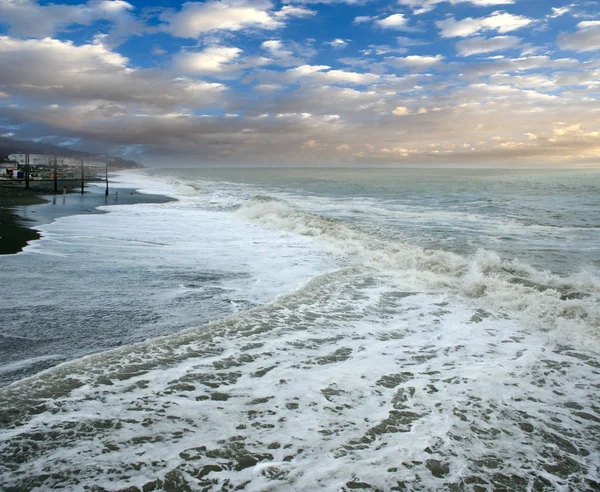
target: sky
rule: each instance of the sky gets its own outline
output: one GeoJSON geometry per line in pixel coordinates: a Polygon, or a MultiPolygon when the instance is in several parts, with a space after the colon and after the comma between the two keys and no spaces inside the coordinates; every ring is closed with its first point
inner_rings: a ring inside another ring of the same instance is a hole
{"type": "Polygon", "coordinates": [[[0,0],[0,136],[55,144],[81,150],[118,155],[150,165],[355,166],[600,167],[600,0],[567,2],[555,0],[299,0],[210,0],[199,2],[96,0],[54,3],[29,0],[0,0]]]}

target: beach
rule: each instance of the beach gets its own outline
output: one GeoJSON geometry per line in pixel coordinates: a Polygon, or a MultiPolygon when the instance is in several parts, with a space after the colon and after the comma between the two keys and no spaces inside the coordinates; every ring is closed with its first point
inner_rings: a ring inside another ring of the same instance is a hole
{"type": "MultiPolygon", "coordinates": [[[[202,169],[120,174],[118,199],[106,205],[100,192],[98,212],[50,216],[62,203],[19,209],[20,217],[35,217],[41,237],[18,254],[0,256],[4,276],[0,362],[0,478],[5,489],[63,488],[78,490],[370,490],[594,490],[600,487],[600,378],[599,173],[496,170],[408,170],[202,169]],[[171,197],[169,201],[125,203],[123,190],[155,197],[171,197]]],[[[68,194],[73,207],[84,207],[68,194]]]]}
{"type": "Polygon", "coordinates": [[[40,204],[46,201],[36,193],[11,187],[3,186],[0,190],[0,254],[13,254],[21,251],[28,241],[37,239],[39,235],[24,223],[23,219],[19,218],[14,211],[14,207],[26,205],[40,204]]]}
{"type": "Polygon", "coordinates": [[[102,205],[140,203],[147,201],[153,202],[168,201],[167,197],[152,196],[138,193],[133,189],[123,189],[117,188],[117,196],[111,192],[108,197],[104,196],[104,187],[103,183],[87,185],[86,192],[81,194],[79,186],[74,186],[72,182],[61,182],[59,188],[67,187],[67,194],[65,198],[62,191],[56,194],[51,194],[45,189],[26,190],[22,187],[16,187],[5,185],[0,188],[0,245],[0,254],[14,254],[22,251],[29,241],[39,239],[39,233],[33,228],[37,225],[47,223],[62,216],[84,213],[101,213],[95,208],[102,205]]]}

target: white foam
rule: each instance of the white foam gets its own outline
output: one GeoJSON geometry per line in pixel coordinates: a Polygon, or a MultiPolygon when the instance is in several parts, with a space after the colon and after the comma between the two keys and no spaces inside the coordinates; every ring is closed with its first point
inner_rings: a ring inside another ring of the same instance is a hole
{"type": "MultiPolygon", "coordinates": [[[[10,410],[12,424],[0,433],[0,453],[10,458],[0,464],[6,484],[27,489],[36,479],[41,487],[62,486],[68,488],[182,487],[219,489],[244,486],[246,490],[337,490],[368,486],[384,490],[403,486],[411,490],[470,489],[476,484],[488,489],[539,490],[585,490],[594,487],[600,474],[597,427],[600,404],[597,388],[598,277],[592,272],[562,277],[483,249],[470,256],[423,248],[361,227],[305,211],[316,206],[312,198],[307,208],[263,197],[247,200],[257,190],[237,184],[219,189],[212,183],[184,184],[180,202],[112,208],[108,215],[63,218],[47,227],[62,243],[43,238],[39,247],[99,264],[142,267],[165,262],[185,270],[204,262],[217,270],[249,273],[226,284],[240,297],[266,304],[184,332],[76,360],[0,390],[0,406],[10,410]],[[74,235],[75,226],[87,233],[74,235]]],[[[196,287],[176,284],[176,291],[192,292],[196,287]]]]}
{"type": "Polygon", "coordinates": [[[15,372],[39,363],[49,361],[64,360],[64,356],[58,355],[50,355],[46,356],[42,356],[21,360],[11,363],[5,364],[0,367],[0,374],[5,373],[15,372]]]}
{"type": "Polygon", "coordinates": [[[497,253],[481,250],[470,258],[439,250],[429,250],[402,242],[390,242],[348,227],[343,223],[304,213],[280,201],[250,201],[240,209],[239,214],[250,220],[256,221],[274,228],[321,239],[334,250],[345,255],[360,264],[368,265],[389,272],[396,272],[404,278],[409,275],[420,280],[419,289],[424,290],[450,289],[454,292],[479,297],[481,307],[521,318],[525,323],[532,323],[540,329],[552,332],[562,343],[572,343],[586,347],[600,347],[600,278],[590,272],[562,277],[514,260],[510,261],[502,259],[497,253]],[[567,298],[571,294],[578,298],[567,298]]]}
{"type": "MultiPolygon", "coordinates": [[[[95,356],[50,370],[30,386],[57,388],[62,380],[76,378],[85,384],[64,397],[47,403],[49,410],[4,433],[5,441],[26,446],[30,435],[53,431],[53,442],[4,475],[8,484],[24,484],[20,475],[39,476],[51,471],[67,485],[98,486],[113,489],[144,485],[157,478],[164,481],[175,475],[193,487],[234,485],[251,490],[337,490],[356,482],[389,491],[399,480],[418,490],[438,490],[474,477],[499,487],[498,476],[510,477],[515,488],[528,488],[540,475],[558,490],[572,483],[561,472],[550,472],[558,461],[570,459],[593,477],[597,470],[598,452],[594,444],[594,420],[578,419],[577,414],[594,416],[594,365],[585,361],[590,354],[554,351],[541,336],[503,318],[479,317],[473,306],[455,305],[447,295],[399,292],[410,284],[389,284],[390,277],[374,277],[370,271],[355,269],[314,279],[302,292],[279,299],[276,303],[193,331],[95,356]],[[61,438],[71,432],[76,439],[61,438]],[[98,429],[86,435],[86,428],[98,429]]],[[[27,385],[16,386],[0,396],[11,395],[16,402],[30,391],[27,385]]]]}

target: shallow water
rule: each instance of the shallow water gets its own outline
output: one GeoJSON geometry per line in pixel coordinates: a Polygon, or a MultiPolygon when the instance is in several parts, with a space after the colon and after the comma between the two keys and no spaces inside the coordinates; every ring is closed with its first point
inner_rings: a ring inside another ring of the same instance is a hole
{"type": "Polygon", "coordinates": [[[600,487],[600,353],[600,285],[597,268],[600,225],[599,174],[492,171],[433,171],[205,170],[123,176],[121,184],[178,197],[178,202],[112,207],[109,214],[65,217],[40,227],[44,237],[19,255],[0,259],[13,272],[9,303],[17,312],[30,311],[26,322],[6,317],[9,336],[18,341],[5,368],[6,378],[27,375],[63,360],[72,360],[0,389],[2,486],[22,488],[119,489],[296,490],[593,490],[600,487]],[[19,266],[33,265],[26,277],[19,266]]]}

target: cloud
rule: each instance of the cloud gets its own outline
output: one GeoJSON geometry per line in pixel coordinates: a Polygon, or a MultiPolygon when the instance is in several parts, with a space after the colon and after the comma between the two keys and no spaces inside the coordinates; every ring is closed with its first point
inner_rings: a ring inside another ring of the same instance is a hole
{"type": "Polygon", "coordinates": [[[298,66],[306,64],[306,60],[311,58],[315,54],[315,50],[310,47],[305,46],[301,46],[296,43],[289,42],[285,42],[279,39],[271,39],[265,41],[260,45],[262,49],[266,51],[273,62],[280,66],[298,66]]]}
{"type": "Polygon", "coordinates": [[[134,8],[130,3],[122,0],[91,0],[84,4],[71,5],[63,4],[54,4],[40,5],[31,0],[2,0],[0,4],[0,23],[10,24],[10,34],[17,36],[41,38],[53,36],[56,32],[63,31],[74,25],[80,25],[89,26],[98,21],[107,21],[111,23],[111,30],[114,37],[124,38],[132,34],[141,33],[141,24],[131,15],[134,8]]]}
{"type": "Polygon", "coordinates": [[[399,45],[404,47],[415,46],[421,46],[427,44],[427,41],[422,40],[418,39],[415,39],[403,36],[399,36],[395,38],[398,44],[399,45]]]}
{"type": "Polygon", "coordinates": [[[558,36],[558,43],[561,49],[576,51],[593,51],[600,50],[600,21],[584,21],[577,24],[578,31],[572,34],[562,33],[558,36]]]}
{"type": "Polygon", "coordinates": [[[429,67],[436,64],[440,63],[445,58],[440,54],[433,56],[428,56],[412,55],[404,57],[389,57],[385,59],[386,62],[395,66],[416,68],[420,68],[429,67]]]}
{"type": "Polygon", "coordinates": [[[163,27],[165,31],[177,37],[186,38],[197,38],[205,34],[216,31],[239,31],[244,29],[253,28],[271,30],[280,28],[284,26],[283,19],[294,10],[283,10],[278,13],[272,11],[272,3],[268,1],[228,0],[218,1],[212,0],[204,3],[196,2],[190,2],[184,3],[182,8],[179,12],[162,14],[162,18],[167,22],[163,27]]]}
{"type": "Polygon", "coordinates": [[[436,24],[441,31],[441,37],[467,37],[482,31],[494,30],[502,34],[508,32],[522,28],[534,22],[532,19],[522,16],[496,11],[488,17],[476,18],[467,17],[461,20],[457,20],[451,17],[442,21],[437,21],[436,24]]]}
{"type": "Polygon", "coordinates": [[[347,46],[348,42],[342,39],[338,38],[335,39],[329,42],[324,43],[327,44],[334,48],[343,48],[347,46]]]}
{"type": "MultiPolygon", "coordinates": [[[[545,55],[495,59],[466,58],[455,62],[425,30],[397,38],[412,21],[410,15],[363,8],[345,12],[344,20],[352,19],[355,13],[368,13],[364,20],[375,26],[369,39],[353,38],[341,31],[321,31],[314,41],[305,39],[312,31],[279,30],[294,18],[313,18],[316,13],[298,1],[236,0],[192,2],[162,14],[160,30],[201,39],[172,56],[142,58],[139,53],[128,58],[111,44],[102,29],[113,29],[128,16],[134,18],[136,13],[123,2],[89,2],[76,5],[34,4],[25,0],[11,0],[12,4],[47,9],[48,23],[39,25],[66,38],[77,25],[77,40],[97,34],[95,43],[0,36],[0,74],[0,116],[5,130],[36,136],[54,135],[65,142],[81,138],[82,146],[143,150],[143,156],[187,156],[196,163],[200,151],[204,162],[302,162],[332,163],[352,159],[362,162],[474,162],[514,159],[591,158],[593,151],[600,158],[597,93],[600,88],[600,63],[597,59],[557,58],[550,43],[543,46],[545,55]],[[347,58],[333,57],[329,47],[345,46],[347,58]],[[77,17],[72,12],[93,9],[93,15],[77,17]],[[65,7],[65,17],[54,16],[54,7],[65,7]],[[327,58],[316,58],[315,45],[324,50],[327,58]],[[402,46],[421,46],[408,54],[402,46]]],[[[466,57],[528,46],[530,40],[503,33],[538,21],[489,9],[479,18],[440,18],[440,30],[455,40],[457,53],[466,57]]],[[[165,56],[173,53],[177,40],[161,34],[140,39],[140,48],[165,56]]],[[[582,51],[589,46],[576,38],[580,33],[600,27],[600,22],[588,17],[561,41],[582,51]]],[[[404,0],[403,5],[417,9],[439,5],[439,1],[404,0]]],[[[465,7],[494,5],[498,2],[452,0],[445,5],[461,4],[465,7]]],[[[327,9],[335,16],[339,9],[327,9]]],[[[424,18],[418,28],[427,27],[424,18]]]]}
{"type": "Polygon", "coordinates": [[[351,72],[340,70],[331,70],[327,72],[320,72],[314,75],[315,82],[327,84],[338,84],[361,85],[368,85],[377,82],[380,78],[378,75],[369,73],[363,74],[364,73],[351,72]]]}
{"type": "Polygon", "coordinates": [[[491,84],[480,83],[470,85],[469,88],[474,94],[479,94],[484,97],[487,95],[497,98],[515,98],[528,99],[534,101],[554,101],[558,97],[554,95],[541,93],[534,90],[526,89],[521,89],[507,85],[497,85],[491,84]]]}
{"type": "Polygon", "coordinates": [[[278,61],[280,65],[295,65],[297,61],[294,54],[291,50],[285,48],[284,43],[280,40],[267,40],[262,43],[261,46],[264,50],[268,52],[270,56],[278,61]]]}
{"type": "Polygon", "coordinates": [[[383,28],[394,29],[399,29],[405,26],[408,20],[403,14],[394,14],[374,22],[379,26],[383,28]]]}
{"type": "Polygon", "coordinates": [[[188,73],[205,74],[218,74],[238,69],[232,62],[238,59],[243,50],[232,47],[211,46],[200,52],[188,52],[180,54],[177,58],[176,64],[179,68],[188,73]]]}
{"type": "Polygon", "coordinates": [[[397,116],[401,116],[408,115],[409,113],[409,111],[407,107],[401,106],[397,106],[392,112],[393,114],[397,116]]]}
{"type": "MultiPolygon", "coordinates": [[[[355,5],[360,5],[365,3],[370,0],[293,0],[293,4],[294,3],[301,4],[336,4],[338,3],[342,4],[355,5]]],[[[284,0],[287,2],[291,2],[292,0],[284,0]]]]}
{"type": "Polygon", "coordinates": [[[560,8],[554,7],[552,9],[552,14],[548,15],[549,18],[556,18],[566,14],[567,13],[571,10],[571,6],[566,6],[564,7],[558,7],[560,8]]]}
{"type": "Polygon", "coordinates": [[[481,7],[498,5],[513,4],[515,0],[397,0],[401,5],[405,5],[413,9],[415,14],[419,14],[428,12],[434,9],[439,3],[449,3],[453,5],[463,3],[469,3],[475,6],[483,6],[481,7]]]}
{"type": "Polygon", "coordinates": [[[490,76],[489,81],[498,85],[511,85],[515,87],[527,89],[534,89],[538,91],[556,91],[559,87],[559,85],[555,79],[551,78],[546,75],[537,73],[526,75],[517,75],[502,73],[498,73],[490,76]]]}
{"type": "Polygon", "coordinates": [[[172,107],[183,104],[200,107],[204,104],[213,104],[226,88],[223,84],[213,83],[177,77],[152,70],[143,70],[132,68],[128,59],[102,45],[94,44],[76,45],[72,43],[48,38],[40,40],[20,40],[0,35],[0,66],[11,66],[11,70],[0,70],[0,89],[15,95],[27,96],[38,106],[46,101],[61,105],[75,105],[84,100],[86,111],[134,111],[133,106],[143,107],[147,110],[172,107]]]}
{"type": "Polygon", "coordinates": [[[279,18],[283,18],[283,19],[291,17],[308,17],[316,15],[316,13],[308,8],[287,5],[282,7],[282,9],[274,14],[274,17],[279,18]]]}
{"type": "Polygon", "coordinates": [[[381,78],[378,75],[369,73],[364,74],[340,70],[329,70],[330,66],[316,66],[304,65],[288,70],[282,75],[281,79],[287,83],[306,82],[313,84],[340,85],[365,85],[377,82],[381,78]]]}
{"type": "Polygon", "coordinates": [[[498,36],[492,38],[476,37],[468,39],[462,40],[456,43],[456,48],[459,54],[463,56],[470,56],[476,54],[488,53],[498,51],[514,48],[518,46],[521,41],[520,38],[512,36],[498,36]]]}
{"type": "Polygon", "coordinates": [[[323,65],[317,66],[304,65],[297,67],[290,69],[285,74],[289,76],[288,80],[293,81],[305,77],[312,75],[320,71],[329,69],[331,67],[323,65]]]}
{"type": "Polygon", "coordinates": [[[578,60],[572,59],[560,59],[554,60],[545,55],[539,56],[533,56],[514,58],[504,58],[498,59],[488,62],[461,64],[460,68],[465,76],[472,77],[479,77],[503,73],[537,70],[545,68],[553,68],[565,70],[571,70],[580,66],[581,64],[578,60]]]}

